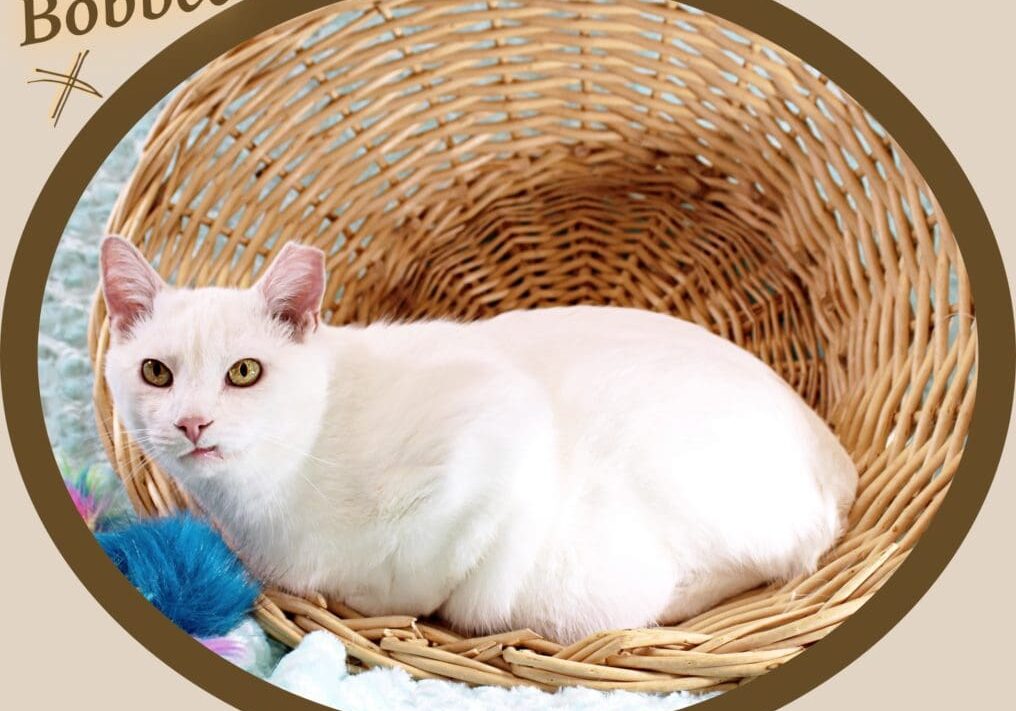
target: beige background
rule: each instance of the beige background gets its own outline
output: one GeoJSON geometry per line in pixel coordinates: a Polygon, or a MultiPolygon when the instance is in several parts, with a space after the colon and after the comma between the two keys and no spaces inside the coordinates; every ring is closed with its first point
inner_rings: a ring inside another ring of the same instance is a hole
{"type": "MultiPolygon", "coordinates": [[[[842,39],[890,78],[910,98],[938,130],[964,167],[986,208],[1004,252],[1012,289],[1016,263],[1016,213],[1012,210],[1016,143],[1012,126],[1016,105],[1011,88],[1012,34],[1016,6],[994,0],[968,0],[954,5],[913,0],[854,0],[848,4],[818,0],[782,0],[787,5],[842,39]]],[[[196,711],[229,708],[166,667],[112,621],[65,566],[39,522],[17,473],[7,436],[0,441],[0,529],[3,535],[5,568],[0,593],[4,634],[0,664],[5,672],[4,696],[13,707],[52,708],[62,703],[88,709],[186,709],[196,711]]],[[[1010,443],[984,509],[953,562],[928,594],[888,636],[836,677],[786,708],[798,711],[909,707],[935,711],[966,706],[1000,708],[1008,694],[1016,620],[1010,600],[1015,582],[1010,549],[1016,536],[1015,427],[1010,423],[1010,443]]],[[[11,259],[33,202],[62,151],[100,102],[81,93],[72,97],[57,129],[46,122],[54,90],[24,84],[35,67],[64,70],[79,50],[93,48],[82,76],[107,95],[146,59],[218,9],[205,4],[189,15],[175,7],[158,22],[137,18],[120,29],[98,28],[82,39],[67,35],[42,45],[22,48],[22,3],[6,2],[0,12],[0,86],[4,93],[3,129],[0,145],[3,208],[0,218],[0,292],[5,291],[11,259]]]]}

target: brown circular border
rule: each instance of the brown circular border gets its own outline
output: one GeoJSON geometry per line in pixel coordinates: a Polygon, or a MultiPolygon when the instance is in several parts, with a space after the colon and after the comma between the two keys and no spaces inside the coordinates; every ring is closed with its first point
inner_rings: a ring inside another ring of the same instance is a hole
{"type": "MultiPolygon", "coordinates": [[[[133,74],[94,114],[64,153],[35,203],[14,259],[0,330],[0,374],[5,412],[16,459],[30,497],[56,547],[85,586],[120,625],[173,669],[227,703],[246,709],[326,709],[250,675],[204,649],[144,600],[103,554],[74,509],[59,476],[44,422],[38,387],[37,339],[44,288],[56,246],[80,196],[105,157],[140,117],[177,84],[224,51],[288,19],[329,4],[342,5],[332,0],[244,0],[189,31],[133,74]]],[[[1016,362],[1013,313],[1003,262],[985,213],[956,159],[921,114],[888,79],[840,41],[806,19],[771,0],[699,0],[693,5],[757,32],[819,68],[862,104],[899,142],[924,174],[953,226],[972,283],[979,327],[979,380],[967,447],[950,492],[931,526],[886,587],[826,639],[797,659],[741,688],[704,702],[703,711],[772,710],[792,701],[838,672],[886,634],[926,592],[958,549],[987,494],[1002,451],[1011,410],[1016,362]]]]}

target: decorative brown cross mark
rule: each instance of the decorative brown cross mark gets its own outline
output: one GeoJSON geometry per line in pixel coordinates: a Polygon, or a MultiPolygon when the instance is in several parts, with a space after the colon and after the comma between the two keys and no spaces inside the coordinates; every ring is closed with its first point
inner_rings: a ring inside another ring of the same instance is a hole
{"type": "Polygon", "coordinates": [[[79,75],[85,58],[89,53],[88,49],[83,52],[79,52],[69,72],[65,74],[53,71],[36,68],[35,72],[49,76],[28,81],[29,84],[42,82],[47,83],[54,83],[63,87],[56,96],[53,108],[50,115],[55,127],[66,104],[71,91],[77,89],[102,99],[102,95],[92,85],[80,79],[79,75]]]}

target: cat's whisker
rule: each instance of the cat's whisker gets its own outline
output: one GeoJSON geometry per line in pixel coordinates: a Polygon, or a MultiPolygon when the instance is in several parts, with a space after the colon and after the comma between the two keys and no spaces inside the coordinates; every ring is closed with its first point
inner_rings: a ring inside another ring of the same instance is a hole
{"type": "Polygon", "coordinates": [[[298,471],[302,479],[322,497],[326,501],[332,504],[332,505],[336,505],[334,501],[321,490],[308,476],[298,469],[298,471]]]}
{"type": "Polygon", "coordinates": [[[135,479],[137,477],[144,472],[147,462],[140,462],[133,467],[125,474],[120,476],[121,481],[125,484],[132,483],[135,479]]]}
{"type": "MultiPolygon", "coordinates": [[[[313,461],[333,467],[339,467],[336,463],[325,460],[315,456],[305,451],[274,438],[268,435],[263,435],[263,439],[282,448],[302,455],[313,461]]],[[[305,474],[301,468],[297,468],[296,470],[303,480],[321,496],[326,501],[333,505],[337,505],[335,501],[327,495],[305,474]]]]}
{"type": "Polygon", "coordinates": [[[315,462],[336,468],[340,467],[337,463],[323,459],[290,444],[266,434],[262,434],[262,438],[276,445],[293,452],[301,455],[315,462]]]}
{"type": "MultiPolygon", "coordinates": [[[[268,435],[263,435],[263,439],[270,443],[293,452],[300,454],[312,460],[329,466],[336,467],[336,464],[316,457],[306,452],[274,438],[268,435]]],[[[305,482],[312,488],[326,501],[334,505],[335,501],[328,496],[298,467],[296,471],[305,482]]]]}
{"type": "Polygon", "coordinates": [[[168,438],[157,436],[159,435],[132,435],[132,439],[135,443],[143,448],[147,445],[167,446],[172,442],[168,438]]]}

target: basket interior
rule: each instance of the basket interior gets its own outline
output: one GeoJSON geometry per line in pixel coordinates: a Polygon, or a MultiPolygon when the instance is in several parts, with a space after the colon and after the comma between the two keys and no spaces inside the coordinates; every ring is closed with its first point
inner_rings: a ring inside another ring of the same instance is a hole
{"type": "MultiPolygon", "coordinates": [[[[186,83],[159,117],[135,174],[110,220],[110,230],[132,237],[168,278],[182,284],[249,285],[283,243],[295,239],[320,246],[329,256],[325,318],[334,324],[443,316],[475,319],[511,309],[582,303],[622,305],[664,311],[699,323],[761,356],[832,424],[861,469],[861,489],[847,536],[815,576],[747,595],[687,622],[688,639],[638,638],[647,644],[614,650],[664,649],[712,655],[749,652],[760,656],[716,674],[697,656],[652,672],[652,678],[626,676],[614,657],[518,637],[483,663],[517,683],[580,683],[628,688],[720,688],[786,661],[771,649],[799,650],[824,636],[871,595],[900,564],[934,515],[962,453],[973,401],[976,340],[969,286],[949,225],[918,170],[875,120],[821,73],[759,36],[689,7],[649,0],[469,3],[457,0],[347,1],[274,29],[228,52],[186,83]],[[616,678],[586,679],[578,670],[518,657],[519,649],[535,656],[614,669],[616,678]]],[[[397,635],[349,636],[355,612],[324,600],[301,601],[281,594],[267,598],[263,622],[289,643],[316,625],[341,633],[359,659],[480,683],[465,671],[435,671],[397,635]]],[[[189,504],[187,497],[113,424],[114,408],[102,383],[96,389],[97,414],[117,470],[134,473],[127,485],[138,510],[159,515],[189,504]]],[[[91,320],[93,352],[101,365],[107,336],[101,299],[91,320]]],[[[408,623],[405,634],[455,648],[457,641],[408,623]]]]}

